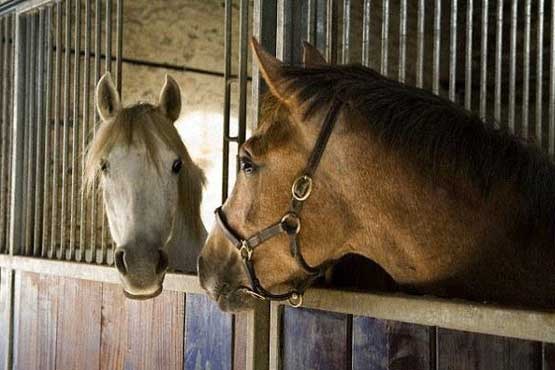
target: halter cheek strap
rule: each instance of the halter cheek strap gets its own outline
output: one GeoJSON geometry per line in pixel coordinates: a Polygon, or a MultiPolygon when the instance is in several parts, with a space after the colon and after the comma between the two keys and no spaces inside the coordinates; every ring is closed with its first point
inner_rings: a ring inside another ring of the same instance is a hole
{"type": "Polygon", "coordinates": [[[312,178],[319,164],[333,130],[342,103],[338,100],[334,100],[325,118],[322,128],[309,158],[307,165],[301,174],[293,183],[291,190],[291,199],[289,209],[279,221],[245,239],[241,238],[238,234],[228,223],[221,207],[217,208],[215,212],[217,223],[227,239],[239,250],[249,282],[250,287],[245,287],[246,292],[260,299],[277,300],[288,300],[291,305],[297,307],[302,305],[303,293],[314,280],[323,274],[328,265],[325,263],[316,267],[310,266],[303,257],[298,236],[301,230],[301,223],[300,214],[304,203],[310,196],[312,192],[313,182],[312,178]],[[304,283],[289,292],[282,294],[273,294],[263,287],[257,277],[252,257],[255,249],[266,241],[281,234],[287,234],[289,241],[290,253],[300,267],[309,277],[304,283]]]}

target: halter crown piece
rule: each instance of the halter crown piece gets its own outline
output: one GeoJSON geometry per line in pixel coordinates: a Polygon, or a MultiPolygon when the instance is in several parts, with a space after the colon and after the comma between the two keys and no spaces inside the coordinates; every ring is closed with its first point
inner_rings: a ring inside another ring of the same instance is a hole
{"type": "Polygon", "coordinates": [[[306,167],[293,183],[291,189],[291,199],[289,208],[279,221],[245,239],[240,237],[236,231],[227,223],[222,207],[217,208],[215,212],[217,223],[228,240],[239,250],[249,281],[250,287],[244,287],[247,293],[259,299],[266,300],[287,300],[294,307],[300,307],[303,302],[303,293],[314,280],[323,274],[327,266],[326,262],[319,267],[311,267],[302,256],[298,236],[301,230],[301,223],[300,214],[304,202],[311,196],[313,185],[313,176],[319,164],[334,127],[338,113],[342,104],[339,100],[334,100],[325,118],[320,132],[310,156],[306,167]],[[308,275],[308,279],[300,286],[286,293],[280,294],[273,294],[263,287],[257,277],[252,259],[253,254],[256,248],[266,241],[283,233],[288,236],[290,251],[300,268],[308,275]]]}

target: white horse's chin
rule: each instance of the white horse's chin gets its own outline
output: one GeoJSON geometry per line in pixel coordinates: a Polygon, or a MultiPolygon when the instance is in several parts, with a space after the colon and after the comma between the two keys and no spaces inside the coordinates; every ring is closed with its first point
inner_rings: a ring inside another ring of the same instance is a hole
{"type": "Polygon", "coordinates": [[[161,294],[163,290],[163,286],[161,284],[159,287],[151,291],[137,291],[131,292],[128,290],[124,288],[123,291],[124,294],[127,298],[135,300],[144,300],[154,298],[161,294]]]}

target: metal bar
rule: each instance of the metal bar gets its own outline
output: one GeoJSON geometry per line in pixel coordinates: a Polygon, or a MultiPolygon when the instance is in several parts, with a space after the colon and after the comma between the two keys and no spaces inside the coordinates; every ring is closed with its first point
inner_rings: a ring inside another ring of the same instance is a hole
{"type": "Polygon", "coordinates": [[[449,58],[450,56],[449,65],[449,90],[448,94],[451,101],[456,101],[456,72],[457,50],[457,0],[452,0],[451,3],[450,30],[450,45],[449,58]]]}
{"type": "Polygon", "coordinates": [[[516,63],[517,31],[518,19],[517,15],[518,9],[518,1],[513,1],[511,5],[511,19],[510,42],[510,52],[509,77],[509,81],[508,124],[510,131],[514,133],[515,129],[515,108],[516,74],[516,63]]]}
{"type": "Polygon", "coordinates": [[[362,61],[361,61],[363,65],[368,67],[370,63],[370,40],[371,32],[370,28],[371,14],[371,0],[364,0],[363,15],[363,31],[362,40],[363,38],[362,45],[362,61]]]}
{"type": "Polygon", "coordinates": [[[6,160],[7,154],[6,150],[8,142],[7,136],[9,123],[6,115],[8,108],[7,96],[9,91],[8,85],[10,77],[7,70],[8,66],[9,27],[9,17],[0,17],[0,68],[2,72],[0,76],[0,126],[1,132],[0,161],[0,224],[0,253],[4,253],[7,251],[6,234],[6,224],[5,220],[6,216],[5,197],[5,182],[7,162],[6,160]]]}
{"type": "Polygon", "coordinates": [[[466,43],[465,68],[466,66],[465,75],[465,108],[471,111],[472,105],[472,65],[473,25],[473,0],[467,0],[466,27],[466,43]]]}
{"type": "MultiPolygon", "coordinates": [[[[240,145],[246,140],[247,112],[247,87],[248,45],[248,24],[249,0],[240,0],[240,7],[239,20],[240,24],[239,45],[239,102],[238,123],[239,127],[238,134],[238,144],[240,145]]],[[[237,171],[239,168],[239,161],[237,161],[237,171]]]]}
{"type": "Polygon", "coordinates": [[[544,0],[538,0],[537,2],[538,6],[537,11],[537,54],[536,81],[536,98],[535,121],[535,131],[536,141],[540,147],[543,147],[543,142],[544,142],[542,126],[543,118],[542,106],[543,90],[543,46],[544,24],[544,0]]]}
{"type": "Polygon", "coordinates": [[[69,115],[70,101],[70,71],[71,61],[70,57],[71,35],[71,0],[66,0],[65,5],[65,32],[64,55],[64,80],[63,84],[64,88],[63,97],[64,102],[63,109],[63,127],[62,150],[62,172],[61,176],[62,180],[61,214],[60,221],[60,248],[57,254],[57,259],[62,259],[65,257],[66,243],[67,214],[68,208],[68,182],[69,140],[69,135],[70,119],[69,115]]]}
{"type": "Polygon", "coordinates": [[[337,17],[337,4],[336,0],[327,0],[326,21],[326,56],[328,63],[333,64],[337,63],[337,34],[338,30],[337,17]]]}
{"type": "Polygon", "coordinates": [[[116,0],[116,41],[117,45],[116,52],[116,86],[121,100],[122,98],[122,67],[123,45],[123,0],[116,0]]]}
{"type": "Polygon", "coordinates": [[[417,48],[416,71],[416,86],[422,88],[424,84],[423,85],[424,59],[424,50],[425,24],[424,20],[425,14],[425,0],[419,0],[418,4],[417,17],[417,48]]]}
{"type": "Polygon", "coordinates": [[[487,106],[486,102],[487,96],[487,52],[488,30],[488,0],[482,0],[482,16],[481,39],[481,59],[480,82],[480,115],[483,120],[487,116],[487,106]]]}
{"type": "Polygon", "coordinates": [[[387,76],[388,72],[388,54],[389,32],[389,0],[382,0],[382,19],[381,42],[381,65],[380,70],[382,75],[387,76]]]}
{"type": "Polygon", "coordinates": [[[351,0],[343,0],[343,23],[342,46],[342,64],[348,64],[350,61],[350,50],[351,28],[351,0]]]}
{"type": "Polygon", "coordinates": [[[292,40],[292,7],[291,0],[277,0],[277,28],[276,35],[278,36],[276,40],[276,57],[285,62],[292,62],[291,58],[292,58],[291,46],[292,40]]]}
{"type": "Polygon", "coordinates": [[[224,66],[224,98],[223,121],[223,134],[222,169],[222,203],[227,199],[229,182],[229,141],[225,139],[229,136],[230,128],[231,93],[230,76],[231,72],[232,42],[232,0],[225,0],[225,17],[224,21],[225,25],[224,30],[224,51],[225,55],[224,66]]]}
{"type": "Polygon", "coordinates": [[[503,16],[503,4],[504,0],[498,0],[497,12],[496,17],[497,22],[496,33],[496,45],[495,68],[495,78],[494,101],[494,116],[499,125],[501,121],[501,89],[502,81],[501,77],[502,67],[502,38],[503,16]]]}
{"type": "Polygon", "coordinates": [[[35,155],[34,159],[35,167],[36,190],[34,194],[34,227],[33,246],[34,244],[33,256],[39,256],[41,251],[42,217],[43,180],[44,162],[42,158],[44,147],[43,121],[44,119],[44,66],[45,40],[44,42],[45,32],[45,23],[44,18],[45,8],[40,8],[38,15],[39,20],[38,35],[38,56],[36,70],[37,68],[37,76],[36,80],[37,86],[37,95],[36,134],[37,138],[35,155]]]}
{"type": "MultiPolygon", "coordinates": [[[[5,116],[8,123],[7,126],[7,135],[8,145],[6,146],[7,152],[6,159],[7,163],[6,200],[6,215],[5,219],[6,224],[5,229],[8,230],[12,222],[10,209],[11,209],[10,197],[12,193],[12,180],[11,180],[15,173],[15,170],[12,174],[12,156],[13,152],[12,129],[15,124],[14,110],[11,108],[16,106],[15,101],[14,89],[15,77],[15,67],[14,62],[16,51],[17,42],[16,35],[16,22],[15,17],[13,14],[8,17],[9,33],[13,43],[8,48],[7,58],[8,58],[7,76],[10,76],[7,87],[8,93],[6,106],[9,107],[5,112],[5,116]]],[[[6,243],[5,248],[11,252],[12,252],[9,236],[9,232],[6,232],[6,243]]]]}
{"type": "Polygon", "coordinates": [[[57,248],[56,244],[58,231],[58,216],[59,200],[58,202],[59,188],[58,182],[59,174],[59,134],[59,128],[61,121],[61,92],[62,76],[61,72],[62,46],[62,6],[61,2],[56,2],[56,27],[55,31],[56,39],[56,48],[54,73],[55,77],[54,86],[54,119],[53,142],[52,140],[53,147],[52,184],[52,190],[51,239],[50,249],[48,253],[48,258],[54,258],[56,254],[57,248]]]}
{"type": "Polygon", "coordinates": [[[308,4],[307,5],[307,41],[313,45],[315,45],[316,39],[316,12],[317,0],[307,0],[308,4]]]}
{"type": "MultiPolygon", "coordinates": [[[[90,61],[91,51],[90,47],[91,43],[91,0],[85,0],[85,24],[84,47],[83,88],[83,109],[81,146],[82,150],[81,176],[84,177],[85,171],[85,160],[87,144],[87,137],[89,129],[90,103],[90,61]]],[[[88,204],[85,191],[81,188],[80,209],[80,218],[79,223],[80,227],[79,244],[80,253],[76,256],[78,261],[85,259],[88,263],[92,262],[92,244],[89,249],[90,253],[85,250],[86,241],[87,219],[85,216],[88,204]]]]}
{"type": "MultiPolygon", "coordinates": [[[[102,38],[101,5],[101,0],[96,0],[95,5],[95,47],[94,75],[93,82],[96,84],[100,78],[101,60],[101,42],[102,38]]],[[[97,192],[97,183],[95,186],[91,207],[91,242],[92,254],[91,259],[99,263],[103,263],[103,257],[102,253],[97,253],[97,226],[98,216],[97,207],[98,203],[101,198],[99,192],[97,192]]],[[[99,116],[95,108],[94,121],[97,125],[99,122],[99,116]]],[[[93,139],[96,135],[97,126],[93,127],[93,139]]]]}
{"type": "Polygon", "coordinates": [[[531,20],[531,0],[526,0],[524,14],[524,34],[523,57],[523,81],[522,92],[523,96],[522,101],[522,116],[521,120],[522,124],[522,136],[525,140],[529,135],[529,102],[530,80],[530,62],[531,20]]]}
{"type": "Polygon", "coordinates": [[[433,44],[433,80],[432,89],[435,94],[439,94],[439,86],[440,68],[439,70],[440,62],[440,54],[441,32],[441,0],[436,0],[435,3],[434,17],[433,44]]]}
{"type": "Polygon", "coordinates": [[[81,0],[75,0],[74,29],[74,63],[73,84],[73,108],[72,131],[71,169],[71,187],[70,210],[70,240],[69,249],[66,254],[66,259],[70,260],[75,258],[75,251],[77,220],[78,205],[77,202],[78,197],[79,181],[77,168],[79,168],[78,159],[79,148],[80,110],[80,61],[81,39],[81,0]]]}
{"type": "Polygon", "coordinates": [[[34,218],[33,195],[35,192],[34,185],[34,169],[32,165],[34,158],[35,129],[36,107],[35,100],[36,92],[33,88],[36,76],[36,52],[37,48],[36,35],[37,24],[34,15],[29,15],[27,40],[29,44],[29,52],[27,60],[28,81],[26,81],[28,114],[26,118],[26,155],[25,159],[26,179],[26,200],[24,208],[26,212],[25,231],[25,255],[30,256],[33,252],[33,224],[34,218]]]}
{"type": "Polygon", "coordinates": [[[551,42],[550,49],[550,78],[549,109],[549,153],[552,157],[555,153],[555,1],[552,1],[551,5],[551,33],[550,38],[551,42]]]}
{"type": "Polygon", "coordinates": [[[46,33],[45,48],[46,52],[45,61],[46,74],[45,83],[45,114],[44,125],[45,129],[44,154],[44,182],[43,213],[42,217],[43,227],[41,256],[46,258],[49,244],[49,232],[50,210],[51,202],[50,195],[51,191],[50,184],[51,168],[50,164],[51,156],[51,130],[52,126],[51,115],[51,107],[52,103],[51,99],[52,65],[52,38],[51,34],[52,18],[52,6],[46,8],[46,33]]]}
{"type": "Polygon", "coordinates": [[[406,74],[406,52],[407,30],[407,0],[401,0],[400,5],[400,11],[399,46],[399,59],[398,74],[398,78],[400,82],[405,82],[406,74]]]}

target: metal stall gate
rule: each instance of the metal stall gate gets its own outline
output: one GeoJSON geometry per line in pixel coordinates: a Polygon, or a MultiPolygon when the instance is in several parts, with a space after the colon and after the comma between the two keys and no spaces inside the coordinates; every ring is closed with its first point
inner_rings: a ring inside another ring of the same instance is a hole
{"type": "MultiPolygon", "coordinates": [[[[400,81],[428,89],[486,117],[493,117],[497,123],[526,138],[534,140],[545,150],[554,153],[555,117],[555,1],[486,0],[300,0],[259,0],[254,3],[254,33],[267,49],[286,62],[300,63],[302,41],[306,40],[317,46],[331,63],[361,63],[400,81]]],[[[272,303],[270,325],[270,369],[555,369],[555,344],[555,323],[555,313],[521,310],[439,299],[386,294],[357,293],[335,290],[311,289],[305,294],[304,309],[295,309],[279,303],[272,303]]],[[[257,108],[258,96],[264,92],[260,76],[253,71],[253,110],[257,108]]]]}
{"type": "MultiPolygon", "coordinates": [[[[81,191],[85,151],[94,134],[98,117],[94,108],[94,87],[104,71],[112,71],[121,95],[123,63],[123,0],[29,0],[0,3],[0,125],[1,138],[0,161],[0,369],[108,369],[115,368],[146,369],[163,367],[170,369],[267,369],[267,342],[269,309],[267,305],[251,313],[235,316],[222,313],[203,293],[194,275],[167,274],[164,284],[165,292],[155,299],[144,302],[129,301],[122,295],[117,272],[112,266],[114,244],[110,241],[100,191],[89,197],[81,191]]],[[[246,54],[241,52],[240,102],[246,102],[246,54]]],[[[242,2],[240,23],[243,34],[248,26],[248,3],[242,2]]],[[[245,138],[246,103],[241,103],[241,127],[236,142],[245,138]]],[[[226,8],[228,29],[234,16],[230,0],[226,8]]],[[[226,79],[232,78],[230,67],[226,67],[226,79]]],[[[233,48],[229,37],[228,49],[233,48]]]]}

